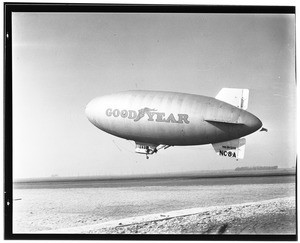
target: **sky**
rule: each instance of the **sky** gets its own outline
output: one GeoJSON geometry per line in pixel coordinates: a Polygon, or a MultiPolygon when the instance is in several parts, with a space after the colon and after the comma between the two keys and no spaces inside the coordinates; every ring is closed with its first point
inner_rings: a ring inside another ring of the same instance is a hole
{"type": "Polygon", "coordinates": [[[296,92],[295,69],[295,16],[284,14],[176,14],[58,13],[13,13],[12,20],[13,70],[13,178],[47,177],[52,175],[65,176],[128,175],[230,169],[243,166],[271,166],[276,165],[283,168],[296,166],[296,92]],[[234,88],[246,88],[250,90],[248,111],[259,117],[268,132],[256,132],[246,137],[245,159],[239,161],[218,156],[211,145],[180,147],[173,147],[153,155],[147,160],[145,155],[134,153],[134,143],[108,134],[98,129],[89,122],[84,113],[86,104],[95,97],[126,90],[159,90],[189,93],[215,97],[223,87],[234,88]]]}

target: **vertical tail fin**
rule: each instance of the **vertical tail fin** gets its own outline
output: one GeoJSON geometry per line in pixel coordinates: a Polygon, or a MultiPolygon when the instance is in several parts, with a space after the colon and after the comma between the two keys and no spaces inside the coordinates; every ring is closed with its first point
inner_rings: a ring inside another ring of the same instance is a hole
{"type": "Polygon", "coordinates": [[[245,110],[248,108],[249,92],[249,90],[247,89],[242,89],[226,88],[222,88],[219,92],[215,98],[219,100],[223,101],[239,108],[245,110]]]}

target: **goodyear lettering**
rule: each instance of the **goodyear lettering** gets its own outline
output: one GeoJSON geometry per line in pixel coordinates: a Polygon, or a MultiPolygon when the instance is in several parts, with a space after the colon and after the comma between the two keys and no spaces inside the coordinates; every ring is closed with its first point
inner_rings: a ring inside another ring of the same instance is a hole
{"type": "Polygon", "coordinates": [[[154,118],[155,113],[151,112],[153,113],[149,112],[147,114],[149,118],[148,117],[148,121],[154,121],[153,116],[154,118]]]}
{"type": "Polygon", "coordinates": [[[138,114],[134,121],[138,121],[145,116],[146,113],[149,117],[149,113],[150,115],[152,111],[156,111],[155,109],[151,109],[146,107],[144,108],[139,110],[138,114]]]}
{"type": "Polygon", "coordinates": [[[166,120],[166,122],[171,123],[169,122],[174,123],[178,123],[175,119],[174,114],[173,116],[172,112],[166,120]]]}
{"type": "Polygon", "coordinates": [[[106,113],[106,116],[111,117],[120,117],[124,118],[131,119],[135,122],[139,121],[140,120],[144,117],[149,121],[161,122],[170,123],[188,124],[191,122],[187,119],[190,117],[186,114],[177,114],[177,116],[172,113],[171,113],[167,115],[166,114],[162,112],[158,112],[154,109],[151,109],[146,107],[137,111],[133,110],[123,110],[108,108],[105,113],[106,113]]]}
{"type": "Polygon", "coordinates": [[[160,113],[158,112],[156,113],[157,117],[156,122],[163,122],[166,120],[164,119],[165,113],[160,113]]]}
{"type": "Polygon", "coordinates": [[[133,110],[129,110],[128,113],[128,118],[131,119],[135,119],[136,115],[137,117],[137,112],[133,110]]]}
{"type": "Polygon", "coordinates": [[[227,151],[220,150],[219,153],[220,156],[232,157],[236,158],[236,153],[235,152],[227,151]]]}
{"type": "Polygon", "coordinates": [[[112,114],[112,109],[107,109],[106,111],[106,115],[109,116],[113,115],[112,114]]]}
{"type": "Polygon", "coordinates": [[[188,115],[186,114],[178,114],[179,119],[178,122],[179,123],[183,123],[183,121],[187,124],[189,124],[188,117],[188,115]]]}
{"type": "Polygon", "coordinates": [[[128,111],[126,110],[122,110],[121,113],[121,117],[126,118],[128,115],[128,111]]]}
{"type": "Polygon", "coordinates": [[[116,117],[118,117],[120,115],[120,111],[117,109],[116,108],[113,112],[113,116],[116,117]]]}

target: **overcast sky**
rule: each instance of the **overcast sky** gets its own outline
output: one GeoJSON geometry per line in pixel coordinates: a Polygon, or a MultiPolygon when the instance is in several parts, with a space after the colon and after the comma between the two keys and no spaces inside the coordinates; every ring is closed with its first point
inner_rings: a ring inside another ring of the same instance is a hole
{"type": "Polygon", "coordinates": [[[107,175],[177,172],[219,169],[233,169],[239,166],[264,166],[277,165],[281,167],[295,166],[296,147],[295,120],[296,95],[295,74],[295,15],[213,14],[95,14],[13,13],[13,20],[13,170],[14,178],[42,177],[56,174],[60,176],[107,175]],[[145,155],[134,153],[134,143],[115,137],[100,130],[91,124],[85,116],[85,106],[92,98],[125,90],[160,90],[190,93],[215,97],[222,87],[239,88],[248,88],[250,92],[248,111],[260,118],[268,132],[256,132],[246,137],[245,159],[237,161],[233,159],[218,157],[211,145],[192,147],[175,147],[163,150],[146,160],[145,155]]]}

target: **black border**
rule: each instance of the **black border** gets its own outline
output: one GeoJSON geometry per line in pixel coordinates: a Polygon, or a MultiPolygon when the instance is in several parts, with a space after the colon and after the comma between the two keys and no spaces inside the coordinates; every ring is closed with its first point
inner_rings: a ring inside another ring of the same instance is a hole
{"type": "MultiPolygon", "coordinates": [[[[295,14],[295,6],[258,6],[216,5],[168,5],[164,4],[160,5],[146,4],[95,4],[55,3],[10,3],[4,2],[4,72],[4,155],[4,239],[12,239],[17,240],[21,239],[34,240],[57,240],[61,239],[68,240],[175,240],[236,240],[251,241],[255,240],[290,241],[296,241],[298,238],[298,228],[295,235],[137,235],[107,235],[109,234],[97,235],[67,234],[13,234],[12,229],[12,212],[13,204],[12,200],[13,196],[12,191],[12,159],[13,144],[12,137],[13,133],[12,128],[12,40],[12,21],[11,17],[13,12],[85,12],[89,13],[98,12],[112,12],[119,13],[123,12],[140,13],[202,13],[251,14],[295,14]]],[[[296,227],[297,225],[298,218],[296,218],[296,227]]]]}
{"type": "Polygon", "coordinates": [[[268,14],[295,14],[295,6],[271,6],[227,5],[186,5],[180,4],[174,5],[160,4],[162,5],[148,4],[95,4],[57,3],[25,3],[4,3],[5,9],[11,12],[126,12],[161,13],[227,13],[234,14],[232,13],[241,14],[245,13],[268,14]]]}

